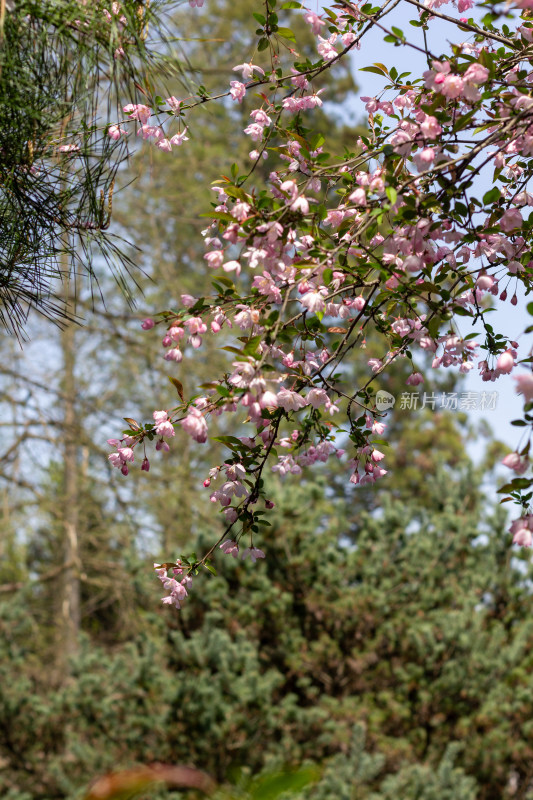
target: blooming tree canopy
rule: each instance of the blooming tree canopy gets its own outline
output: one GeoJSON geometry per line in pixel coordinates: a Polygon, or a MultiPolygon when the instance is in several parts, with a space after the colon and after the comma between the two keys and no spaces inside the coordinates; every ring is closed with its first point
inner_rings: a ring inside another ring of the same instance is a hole
{"type": "MultiPolygon", "coordinates": [[[[188,118],[205,102],[241,103],[245,95],[255,100],[244,135],[250,138],[250,163],[234,167],[213,186],[215,201],[206,215],[204,258],[213,275],[212,296],[181,295],[181,307],[154,314],[141,324],[146,331],[161,332],[164,358],[178,371],[201,351],[206,337],[218,337],[223,355],[219,374],[187,398],[178,377],[172,378],[181,399],[176,407],[153,412],[153,420],[144,424],[128,418],[129,428],[112,445],[111,463],[126,475],[136,457],[148,472],[147,445],[166,452],[179,425],[201,447],[208,443],[211,418],[229,415],[240,435],[215,437],[227,447],[228,457],[202,477],[210,499],[225,517],[225,531],[207,552],[155,565],[167,592],[163,601],[179,608],[200,569],[211,570],[215,550],[236,558],[262,559],[269,551],[263,535],[272,503],[265,491],[267,470],[289,478],[311,465],[339,458],[346,468],[346,480],[357,486],[386,480],[386,415],[376,401],[375,381],[398,358],[412,365],[408,385],[423,384],[425,369],[480,370],[484,382],[512,379],[524,400],[524,419],[515,421],[524,433],[515,451],[503,460],[512,477],[500,491],[521,508],[511,528],[515,544],[530,546],[533,540],[532,479],[527,475],[533,414],[533,377],[529,326],[518,343],[492,327],[488,313],[497,299],[514,306],[533,289],[533,190],[531,183],[533,164],[533,0],[517,0],[475,8],[473,0],[386,0],[381,4],[330,1],[319,15],[295,0],[257,2],[257,34],[223,95],[212,98],[203,86],[199,96],[181,98],[144,95],[142,102],[124,105],[124,117],[107,127],[111,139],[138,135],[169,154],[189,140],[188,118]],[[368,117],[365,132],[345,154],[330,155],[325,138],[304,125],[302,115],[330,100],[316,81],[357,50],[357,61],[383,81],[377,96],[361,98],[368,117]],[[373,62],[373,48],[365,49],[369,33],[378,29],[387,43],[423,55],[427,67],[418,74],[373,62]],[[291,14],[302,14],[316,38],[316,61],[302,60],[290,24],[291,14]],[[358,352],[367,373],[358,387],[347,381],[346,358],[358,352]],[[448,23],[446,51],[433,51],[428,43],[433,25],[448,23]],[[377,331],[385,345],[378,358],[365,355],[365,337],[377,331]],[[267,189],[254,187],[256,168],[264,161],[270,171],[267,189]],[[409,27],[407,33],[388,22],[398,7],[409,27]],[[483,191],[483,175],[493,182],[489,191],[483,191]]],[[[191,13],[202,14],[203,0],[190,0],[191,13]]]]}

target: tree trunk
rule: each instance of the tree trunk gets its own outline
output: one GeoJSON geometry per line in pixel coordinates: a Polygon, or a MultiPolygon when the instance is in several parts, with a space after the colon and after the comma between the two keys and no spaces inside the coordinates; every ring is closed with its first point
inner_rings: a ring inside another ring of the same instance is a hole
{"type": "MultiPolygon", "coordinates": [[[[63,562],[64,568],[62,581],[59,626],[59,639],[57,651],[58,660],[64,674],[68,671],[68,659],[77,652],[80,623],[80,554],[78,510],[79,502],[78,452],[79,428],[76,411],[75,344],[75,323],[67,321],[61,335],[61,343],[63,358],[64,425],[63,430],[64,477],[63,482],[63,562]]],[[[67,290],[68,306],[72,310],[72,301],[67,290]]]]}

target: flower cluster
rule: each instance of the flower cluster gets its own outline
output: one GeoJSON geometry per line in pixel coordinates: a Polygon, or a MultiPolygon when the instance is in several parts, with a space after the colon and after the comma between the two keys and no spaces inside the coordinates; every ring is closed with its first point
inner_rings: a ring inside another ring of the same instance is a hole
{"type": "MultiPolygon", "coordinates": [[[[270,506],[262,479],[266,468],[285,477],[335,456],[346,464],[347,481],[360,487],[387,475],[382,449],[386,426],[375,400],[373,383],[392,362],[405,358],[413,365],[406,384],[416,386],[425,380],[415,361],[466,373],[477,365],[484,381],[494,381],[523,366],[514,377],[525,402],[525,428],[532,429],[533,375],[526,346],[493,329],[484,313],[494,300],[516,306],[518,285],[528,292],[533,289],[533,226],[525,211],[533,202],[528,183],[533,175],[533,75],[526,50],[533,39],[533,26],[526,20],[514,36],[468,22],[476,43],[456,43],[448,55],[427,54],[431,67],[417,79],[377,63],[371,69],[384,77],[380,96],[361,98],[368,114],[368,130],[342,158],[326,154],[324,137],[299,127],[300,114],[322,106],[322,89],[316,91],[313,79],[363,43],[369,20],[368,9],[352,3],[333,4],[325,18],[304,8],[304,18],[316,38],[317,65],[299,63],[296,51],[289,71],[277,67],[276,49],[279,27],[270,1],[258,49],[271,48],[271,71],[247,61],[234,67],[243,80],[231,80],[226,96],[241,103],[249,89],[267,82],[274,91],[252,93],[258,101],[243,132],[254,142],[253,159],[268,158],[271,164],[267,189],[258,193],[242,179],[223,178],[216,187],[211,221],[204,231],[205,261],[214,276],[215,296],[200,298],[182,295],[182,309],[143,321],[143,329],[163,326],[164,358],[178,365],[201,349],[206,336],[233,337],[232,360],[204,393],[170,411],[154,412],[154,423],[133,426],[109,459],[126,475],[136,447],[155,438],[159,449],[167,449],[177,424],[198,443],[206,442],[210,415],[231,415],[239,427],[249,426],[245,437],[217,437],[230,450],[226,462],[212,468],[203,486],[221,478],[209,498],[221,507],[227,526],[219,548],[237,558],[241,536],[259,532],[263,514],[270,506]],[[366,332],[379,332],[383,352],[361,357],[369,368],[358,387],[349,386],[348,356],[366,348],[366,332]],[[494,170],[493,187],[479,197],[475,177],[486,167],[494,170]],[[479,322],[484,334],[465,333],[464,320],[479,322]]],[[[151,124],[152,107],[131,104],[124,109],[142,137],[166,151],[186,140],[185,131],[167,139],[160,126],[151,124]]],[[[504,488],[526,511],[512,526],[513,542],[531,545],[529,478],[519,477],[504,488]]],[[[386,4],[371,12],[390,42],[411,47],[401,30],[386,27],[386,4]]],[[[529,465],[529,442],[503,462],[521,476],[529,465]]],[[[439,18],[442,0],[433,0],[422,7],[417,26],[426,28],[439,18]]],[[[172,603],[179,606],[183,584],[164,576],[172,603]]],[[[170,116],[180,116],[184,108],[175,98],[167,98],[170,116]]],[[[243,552],[254,561],[265,554],[251,543],[243,552]]],[[[189,566],[189,572],[208,565],[210,554],[189,566]]],[[[472,6],[471,0],[457,0],[460,14],[472,6]]],[[[116,125],[108,135],[124,135],[116,125]]],[[[458,19],[458,32],[467,24],[458,19]]]]}

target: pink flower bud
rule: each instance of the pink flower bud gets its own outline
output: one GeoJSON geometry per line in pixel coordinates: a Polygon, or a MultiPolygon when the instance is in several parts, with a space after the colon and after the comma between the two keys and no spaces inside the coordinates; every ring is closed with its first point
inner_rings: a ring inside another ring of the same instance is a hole
{"type": "Polygon", "coordinates": [[[509,374],[514,366],[514,360],[511,351],[507,350],[499,356],[496,366],[499,371],[503,373],[509,374]]]}
{"type": "Polygon", "coordinates": [[[141,327],[144,330],[148,330],[152,329],[155,325],[155,324],[154,320],[150,318],[147,318],[142,322],[141,327]]]}

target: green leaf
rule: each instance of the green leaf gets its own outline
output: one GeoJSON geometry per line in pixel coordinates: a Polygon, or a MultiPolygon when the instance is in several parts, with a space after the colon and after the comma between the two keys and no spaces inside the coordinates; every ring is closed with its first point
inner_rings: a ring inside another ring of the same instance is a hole
{"type": "Polygon", "coordinates": [[[314,783],[319,779],[320,774],[316,767],[306,767],[293,772],[287,772],[276,774],[271,774],[257,780],[251,792],[251,797],[255,800],[275,800],[283,794],[287,792],[297,793],[310,784],[314,783]]]}
{"type": "Polygon", "coordinates": [[[231,449],[235,449],[235,447],[242,448],[242,442],[237,438],[233,436],[222,435],[224,436],[212,437],[212,441],[215,441],[223,444],[227,446],[231,449]]]}
{"type": "Polygon", "coordinates": [[[261,38],[258,43],[257,48],[259,52],[263,51],[267,49],[269,45],[269,41],[268,38],[261,38]]]}
{"type": "Polygon", "coordinates": [[[208,213],[204,213],[198,216],[204,217],[208,217],[214,219],[219,219],[230,222],[235,222],[234,218],[227,212],[216,212],[215,211],[208,213]]]}
{"type": "Polygon", "coordinates": [[[388,198],[393,206],[396,202],[398,197],[397,192],[395,188],[391,186],[387,186],[386,189],[386,194],[388,198]]]}
{"type": "Polygon", "coordinates": [[[252,356],[256,354],[259,345],[262,339],[261,335],[256,335],[251,338],[246,344],[243,351],[245,355],[249,355],[252,356]]]}
{"type": "Polygon", "coordinates": [[[376,66],[368,66],[370,67],[359,68],[358,72],[359,71],[361,71],[373,73],[382,76],[384,75],[388,77],[388,73],[387,71],[385,72],[381,69],[376,66]]]}
{"type": "Polygon", "coordinates": [[[277,34],[291,41],[296,42],[296,40],[295,36],[293,32],[290,28],[282,27],[278,27],[277,32],[277,34]]]}
{"type": "Polygon", "coordinates": [[[302,8],[302,4],[298,2],[295,1],[297,0],[288,0],[288,2],[285,2],[281,7],[281,9],[289,9],[302,8]]]}
{"type": "Polygon", "coordinates": [[[500,199],[501,195],[500,189],[498,187],[494,187],[485,193],[483,197],[483,203],[486,205],[492,205],[500,199]]]}
{"type": "Polygon", "coordinates": [[[510,482],[506,484],[497,490],[498,493],[502,493],[506,492],[515,491],[528,488],[531,484],[531,480],[524,478],[515,478],[510,482]]]}

